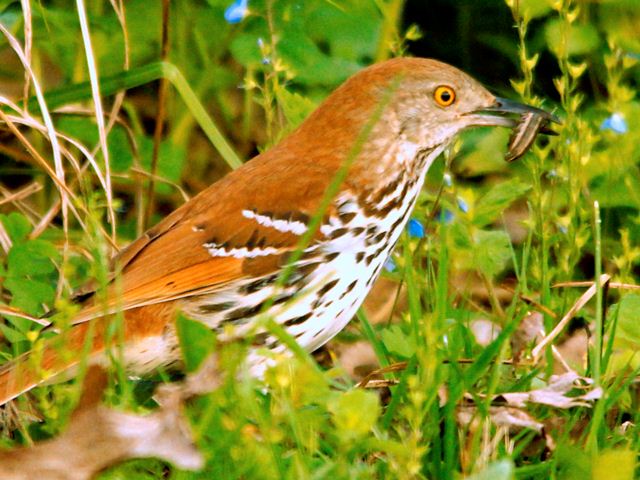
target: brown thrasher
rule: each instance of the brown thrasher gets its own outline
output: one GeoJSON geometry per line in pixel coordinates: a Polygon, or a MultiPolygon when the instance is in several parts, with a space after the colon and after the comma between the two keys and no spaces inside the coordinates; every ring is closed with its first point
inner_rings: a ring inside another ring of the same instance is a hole
{"type": "MultiPolygon", "coordinates": [[[[254,333],[257,317],[264,312],[281,325],[309,352],[326,343],[350,321],[376,279],[406,224],[431,163],[463,128],[482,125],[517,127],[522,122],[508,116],[537,116],[544,124],[555,119],[541,110],[496,98],[471,77],[446,64],[426,59],[398,58],[366,68],[344,83],[296,130],[276,146],[237,169],[190,200],[126,248],[116,259],[119,280],[110,287],[106,306],[88,299],[70,329],[60,335],[67,351],[80,352],[88,344],[93,358],[103,357],[109,314],[124,310],[124,359],[132,372],[143,372],[180,361],[174,321],[179,311],[218,332],[221,339],[230,338],[228,326],[234,326],[232,336],[239,337],[254,333]],[[299,255],[294,254],[330,186],[340,171],[346,174],[321,217],[319,226],[299,255]],[[293,261],[291,273],[284,283],[277,283],[282,270],[293,261]]],[[[0,405],[41,382],[41,376],[25,358],[20,358],[0,370],[0,405]]],[[[70,369],[81,360],[79,353],[70,358],[48,345],[40,355],[40,370],[54,375],[70,369]]],[[[270,334],[258,331],[253,344],[282,352],[286,347],[270,334]]],[[[258,374],[266,365],[264,357],[251,353],[251,368],[258,374]]]]}

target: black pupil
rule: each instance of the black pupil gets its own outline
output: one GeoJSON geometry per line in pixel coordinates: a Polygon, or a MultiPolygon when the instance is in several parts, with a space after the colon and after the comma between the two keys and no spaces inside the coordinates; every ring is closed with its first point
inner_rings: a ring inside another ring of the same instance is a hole
{"type": "Polygon", "coordinates": [[[451,99],[451,93],[448,91],[443,91],[440,96],[442,101],[445,103],[448,103],[451,99]]]}

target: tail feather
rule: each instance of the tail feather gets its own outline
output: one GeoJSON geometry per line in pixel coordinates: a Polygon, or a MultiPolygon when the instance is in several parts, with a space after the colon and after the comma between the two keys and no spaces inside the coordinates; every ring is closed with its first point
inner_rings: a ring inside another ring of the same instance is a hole
{"type": "MultiPolygon", "coordinates": [[[[60,376],[77,366],[83,359],[83,347],[86,343],[90,325],[84,324],[72,328],[67,332],[46,341],[42,348],[35,351],[28,352],[5,364],[0,367],[0,405],[4,405],[18,396],[47,381],[60,376]]],[[[94,340],[94,345],[89,346],[88,352],[92,354],[96,352],[98,346],[94,340]]]]}
{"type": "MultiPolygon", "coordinates": [[[[46,341],[41,349],[29,352],[0,367],[0,406],[44,382],[52,380],[73,373],[73,369],[86,360],[93,362],[105,349],[105,335],[111,322],[112,316],[103,316],[81,323],[73,325],[70,329],[46,341]]],[[[175,302],[167,302],[132,309],[124,312],[123,333],[128,345],[145,339],[162,338],[166,326],[173,320],[176,309],[175,302]]],[[[175,353],[156,348],[145,353],[159,358],[145,359],[146,364],[156,360],[159,366],[163,364],[163,357],[174,355],[175,353]]],[[[130,359],[124,358],[127,365],[130,359]]]]}

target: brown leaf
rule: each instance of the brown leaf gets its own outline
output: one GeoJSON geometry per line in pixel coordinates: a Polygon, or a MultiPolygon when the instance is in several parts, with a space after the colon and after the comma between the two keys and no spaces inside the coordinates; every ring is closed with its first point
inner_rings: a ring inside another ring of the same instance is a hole
{"type": "MultiPolygon", "coordinates": [[[[510,431],[526,428],[541,432],[544,425],[536,420],[528,413],[518,408],[510,407],[489,407],[489,416],[492,422],[499,427],[505,427],[510,431]]],[[[468,405],[464,405],[459,407],[456,412],[456,417],[459,424],[464,425],[468,425],[477,418],[477,407],[468,405]]]]}
{"type": "Polygon", "coordinates": [[[367,296],[363,305],[363,308],[371,324],[380,324],[388,322],[392,318],[397,320],[402,312],[406,311],[407,307],[407,298],[406,287],[400,285],[397,281],[384,277],[380,277],[374,284],[371,290],[367,296]]]}
{"type": "MultiPolygon", "coordinates": [[[[528,404],[539,404],[564,409],[576,407],[590,407],[595,399],[599,399],[602,395],[602,389],[599,387],[593,388],[593,380],[587,377],[578,376],[575,372],[571,371],[560,375],[553,375],[550,380],[549,384],[544,388],[532,390],[528,392],[521,392],[503,393],[493,396],[492,401],[505,404],[512,407],[524,408],[528,404]],[[574,395],[576,389],[586,392],[581,395],[574,395]]],[[[473,401],[473,397],[467,393],[464,400],[473,401]]]]}
{"type": "Polygon", "coordinates": [[[197,470],[203,466],[204,460],[194,443],[189,425],[183,414],[183,404],[186,399],[215,389],[220,383],[215,356],[211,356],[200,370],[189,376],[181,383],[161,386],[156,394],[161,407],[147,415],[142,415],[119,411],[99,404],[106,385],[106,373],[100,367],[91,367],[86,376],[79,405],[72,415],[67,429],[56,438],[28,447],[21,447],[0,453],[0,478],[7,480],[30,479],[37,478],[41,480],[58,479],[82,480],[91,478],[101,470],[131,458],[154,457],[167,461],[182,469],[197,470]]]}
{"type": "Polygon", "coordinates": [[[527,346],[535,341],[539,342],[543,339],[545,334],[544,327],[544,317],[541,313],[533,311],[535,312],[529,312],[523,319],[514,333],[511,339],[512,353],[515,360],[519,360],[527,346]]]}

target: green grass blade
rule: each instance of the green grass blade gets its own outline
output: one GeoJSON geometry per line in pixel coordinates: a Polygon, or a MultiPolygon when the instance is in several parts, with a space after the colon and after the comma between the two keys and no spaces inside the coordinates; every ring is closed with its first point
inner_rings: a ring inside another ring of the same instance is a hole
{"type": "MultiPolygon", "coordinates": [[[[208,114],[200,101],[178,68],[170,62],[156,62],[113,75],[100,78],[99,82],[102,95],[108,96],[121,91],[141,86],[162,78],[167,79],[175,88],[208,138],[229,166],[234,169],[242,165],[242,161],[237,155],[212,119],[208,114]]],[[[83,82],[50,91],[45,96],[45,101],[50,109],[92,98],[92,91],[90,82],[83,82]]],[[[38,111],[38,100],[32,97],[28,102],[28,106],[31,111],[38,111]]]]}

